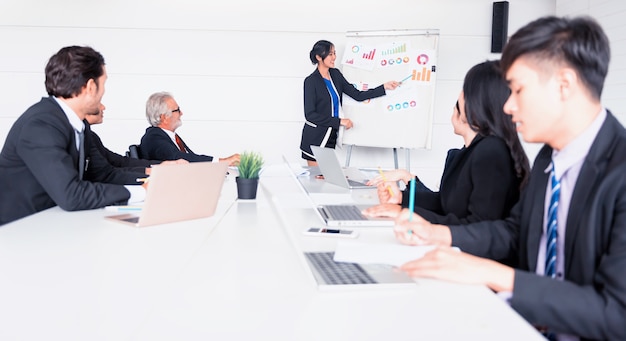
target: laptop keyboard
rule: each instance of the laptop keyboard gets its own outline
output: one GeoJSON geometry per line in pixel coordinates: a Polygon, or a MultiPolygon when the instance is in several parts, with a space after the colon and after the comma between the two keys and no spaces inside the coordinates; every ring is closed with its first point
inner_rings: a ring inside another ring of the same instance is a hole
{"type": "Polygon", "coordinates": [[[324,205],[324,208],[330,217],[335,220],[347,221],[354,220],[368,220],[361,212],[357,206],[351,205],[324,205]]]}
{"type": "Polygon", "coordinates": [[[365,272],[362,267],[354,263],[338,263],[333,260],[334,252],[306,252],[305,254],[308,259],[314,266],[327,284],[372,284],[377,283],[370,275],[365,272]]]}
{"type": "MultiPolygon", "coordinates": [[[[347,179],[348,182],[350,186],[361,187],[369,187],[364,183],[366,182],[357,181],[349,179],[347,179]]],[[[373,186],[372,188],[374,188],[373,186]]]]}

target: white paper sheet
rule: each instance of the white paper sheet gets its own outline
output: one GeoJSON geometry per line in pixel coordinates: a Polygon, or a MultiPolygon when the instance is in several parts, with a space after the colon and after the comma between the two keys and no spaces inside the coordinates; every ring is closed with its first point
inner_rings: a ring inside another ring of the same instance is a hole
{"type": "Polygon", "coordinates": [[[366,243],[355,241],[339,241],[334,256],[334,260],[338,262],[345,262],[365,264],[386,264],[394,266],[400,266],[409,261],[423,257],[423,255],[434,248],[434,246],[411,246],[398,244],[384,243],[377,244],[371,243],[366,243]]]}

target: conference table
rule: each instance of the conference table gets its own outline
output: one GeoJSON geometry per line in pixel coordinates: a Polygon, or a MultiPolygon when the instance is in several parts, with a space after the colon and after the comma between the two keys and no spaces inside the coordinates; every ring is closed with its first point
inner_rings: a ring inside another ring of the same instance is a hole
{"type": "MultiPolygon", "coordinates": [[[[328,184],[309,173],[295,178],[286,163],[267,166],[261,177],[257,198],[253,200],[237,200],[234,174],[226,178],[215,214],[209,218],[138,228],[107,220],[104,216],[116,214],[104,209],[68,212],[55,207],[0,227],[0,340],[465,340],[543,340],[542,336],[503,301],[486,287],[417,278],[414,286],[398,288],[358,288],[320,291],[303,256],[303,251],[333,251],[339,239],[306,236],[302,233],[306,228],[323,224],[313,209],[315,204],[341,202],[376,203],[376,190],[349,190],[328,184]]],[[[358,227],[359,240],[394,242],[391,227],[358,227]]]]}

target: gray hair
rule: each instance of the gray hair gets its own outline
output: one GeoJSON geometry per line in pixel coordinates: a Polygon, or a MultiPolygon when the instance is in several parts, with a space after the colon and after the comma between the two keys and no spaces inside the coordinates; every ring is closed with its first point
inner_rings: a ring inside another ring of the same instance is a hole
{"type": "Polygon", "coordinates": [[[166,92],[158,92],[151,95],[148,99],[146,103],[146,117],[148,121],[151,126],[156,127],[161,123],[161,115],[163,114],[168,117],[172,115],[171,111],[167,108],[166,100],[173,97],[170,93],[166,92]]]}

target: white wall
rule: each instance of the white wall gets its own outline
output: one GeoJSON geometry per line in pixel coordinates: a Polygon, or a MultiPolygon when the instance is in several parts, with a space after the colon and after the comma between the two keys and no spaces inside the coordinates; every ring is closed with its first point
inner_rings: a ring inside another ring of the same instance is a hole
{"type": "Polygon", "coordinates": [[[626,13],[626,1],[622,0],[557,0],[556,5],[557,15],[566,16],[588,15],[596,19],[602,26],[610,40],[611,48],[611,62],[602,97],[603,104],[624,124],[626,124],[626,13]]]}
{"type": "MultiPolygon", "coordinates": [[[[447,149],[461,146],[461,139],[453,135],[449,119],[465,73],[475,63],[500,57],[490,52],[492,0],[403,0],[384,2],[371,0],[349,1],[322,0],[307,2],[283,0],[210,2],[200,0],[70,1],[3,0],[0,4],[0,137],[4,138],[14,120],[29,106],[45,95],[43,69],[49,57],[64,45],[90,45],[105,56],[109,78],[103,103],[107,106],[104,124],[94,127],[109,148],[122,154],[130,144],[139,142],[147,123],[144,117],[144,103],[150,93],[166,90],[173,93],[184,112],[184,124],[178,131],[196,152],[222,156],[245,150],[262,151],[269,162],[279,162],[283,153],[292,161],[300,161],[299,143],[303,117],[302,82],[314,68],[307,57],[311,47],[318,39],[327,39],[335,43],[338,53],[343,52],[346,31],[433,28],[440,30],[438,70],[432,150],[412,150],[411,155],[411,170],[419,174],[430,185],[438,185],[447,149]]],[[[530,20],[555,13],[556,0],[510,0],[509,35],[530,20]]],[[[354,150],[351,165],[393,167],[391,150],[361,147],[354,150]]],[[[400,166],[405,166],[404,150],[399,150],[400,166]]],[[[534,158],[535,146],[528,146],[529,155],[534,158]]],[[[408,129],[399,124],[397,129],[408,129]]]]}

